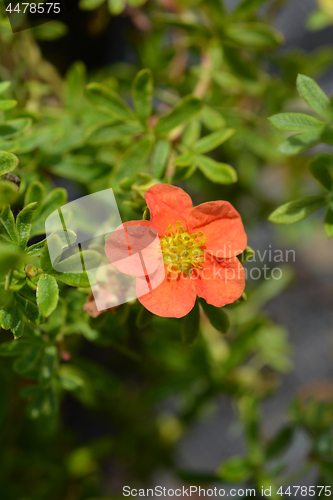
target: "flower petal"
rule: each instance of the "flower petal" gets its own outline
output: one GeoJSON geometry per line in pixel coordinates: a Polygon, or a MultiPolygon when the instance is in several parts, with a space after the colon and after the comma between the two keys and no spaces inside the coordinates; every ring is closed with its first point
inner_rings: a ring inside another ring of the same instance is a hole
{"type": "Polygon", "coordinates": [[[197,295],[205,299],[207,303],[216,307],[220,307],[232,303],[242,295],[245,287],[245,271],[238,258],[236,258],[219,261],[212,256],[207,256],[206,261],[202,264],[202,270],[194,270],[191,275],[196,291],[197,295]]]}
{"type": "Polygon", "coordinates": [[[151,281],[152,291],[143,295],[142,292],[146,290],[147,285],[143,278],[137,278],[137,295],[140,302],[144,307],[157,316],[180,318],[188,314],[194,306],[196,298],[196,293],[194,285],[186,274],[168,273],[165,271],[166,275],[161,284],[155,288],[153,280],[151,281]]]}
{"type": "Polygon", "coordinates": [[[159,236],[163,236],[169,233],[168,226],[171,224],[175,230],[177,221],[181,222],[184,228],[187,228],[187,222],[188,216],[193,206],[190,196],[180,188],[166,184],[157,184],[148,189],[145,195],[146,201],[151,214],[150,224],[158,231],[159,236]]]}
{"type": "Polygon", "coordinates": [[[247,243],[247,238],[240,215],[228,201],[215,201],[202,204],[195,207],[191,210],[188,220],[188,229],[190,233],[202,231],[207,240],[204,248],[220,259],[231,258],[243,252],[247,243]]]}
{"type": "Polygon", "coordinates": [[[159,266],[162,260],[162,252],[159,238],[156,229],[154,229],[149,221],[142,220],[126,222],[118,227],[108,238],[105,245],[105,253],[110,262],[122,273],[134,276],[144,276],[153,273],[159,266]]]}

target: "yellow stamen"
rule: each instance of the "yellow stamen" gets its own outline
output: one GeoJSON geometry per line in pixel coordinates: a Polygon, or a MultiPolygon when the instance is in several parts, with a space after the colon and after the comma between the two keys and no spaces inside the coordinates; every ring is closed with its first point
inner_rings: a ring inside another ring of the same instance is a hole
{"type": "Polygon", "coordinates": [[[203,269],[199,264],[205,262],[204,251],[201,247],[206,243],[207,238],[202,238],[203,234],[200,230],[200,232],[191,234],[183,229],[181,222],[177,221],[176,226],[176,231],[172,232],[172,225],[168,225],[169,235],[164,236],[161,240],[162,251],[163,255],[163,260],[167,267],[168,272],[176,272],[178,273],[185,272],[188,276],[193,268],[203,269]],[[199,241],[196,239],[201,238],[199,241]]]}

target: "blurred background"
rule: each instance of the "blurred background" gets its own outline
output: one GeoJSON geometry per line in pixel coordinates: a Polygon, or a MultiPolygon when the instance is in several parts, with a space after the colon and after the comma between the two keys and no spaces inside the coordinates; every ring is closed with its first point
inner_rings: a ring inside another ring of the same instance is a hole
{"type": "MultiPolygon", "coordinates": [[[[322,481],[331,486],[333,474],[331,406],[326,419],[325,407],[308,409],[299,402],[308,397],[327,404],[333,402],[333,260],[332,243],[323,232],[323,209],[293,226],[276,226],[267,220],[270,213],[281,204],[298,197],[322,193],[306,169],[310,158],[331,148],[323,144],[289,158],[276,151],[286,134],[274,131],[267,118],[280,111],[310,111],[296,94],[296,74],[301,71],[315,79],[328,95],[332,94],[333,62],[333,27],[330,23],[314,30],[310,20],[319,7],[315,0],[275,0],[268,16],[268,2],[259,2],[257,11],[248,15],[268,22],[284,35],[284,43],[273,50],[267,49],[244,55],[255,68],[261,88],[245,84],[239,91],[232,92],[233,79],[212,89],[209,103],[221,112],[229,127],[235,125],[236,135],[217,152],[217,159],[233,164],[239,175],[239,185],[223,186],[206,179],[202,173],[171,179],[190,194],[195,204],[222,198],[231,201],[243,217],[249,245],[256,251],[257,261],[245,264],[249,274],[252,267],[282,267],[281,279],[247,279],[248,300],[229,308],[232,330],[223,337],[202,316],[202,335],[197,344],[190,348],[180,342],[180,321],[155,318],[148,329],[138,330],[130,312],[124,322],[119,313],[90,318],[81,311],[87,297],[72,289],[67,292],[68,332],[59,344],[60,352],[70,353],[81,388],[65,392],[55,428],[49,432],[41,420],[30,421],[18,393],[31,382],[10,372],[12,358],[4,358],[1,383],[5,402],[3,411],[2,464],[0,475],[4,500],[77,500],[119,498],[124,484],[134,487],[158,484],[172,488],[183,484],[222,485],[227,489],[237,485],[280,484],[280,472],[285,484],[312,485],[322,481]],[[222,464],[237,456],[254,455],[261,442],[265,451],[254,474],[226,474],[222,464]],[[283,262],[274,264],[267,251],[282,250],[283,262]],[[257,133],[258,143],[251,146],[253,135],[246,136],[245,127],[257,133]],[[82,326],[83,320],[99,335],[95,338],[82,326]],[[285,262],[286,250],[293,250],[295,258],[285,262]],[[268,454],[267,443],[279,449],[268,454]]],[[[125,96],[137,70],[151,65],[160,96],[165,92],[169,106],[174,97],[189,94],[199,63],[197,42],[165,31],[162,43],[154,26],[160,10],[181,16],[182,10],[200,8],[200,2],[168,0],[129,7],[111,16],[103,3],[83,1],[61,20],[68,27],[56,41],[36,34],[37,45],[44,60],[53,65],[55,74],[33,74],[33,70],[23,68],[21,44],[29,38],[25,30],[5,40],[0,57],[0,79],[13,81],[15,98],[35,111],[38,107],[43,121],[43,107],[62,100],[56,88],[77,60],[87,67],[88,81],[101,81],[125,96]],[[36,90],[34,110],[31,81],[50,86],[53,90],[36,90]],[[168,76],[170,60],[177,55],[179,67],[173,64],[174,76],[168,76]],[[189,45],[188,61],[183,65],[180,52],[189,45]],[[24,93],[30,84],[29,97],[24,93]]],[[[67,162],[46,163],[43,154],[23,150],[20,168],[24,186],[39,178],[48,187],[65,187],[69,201],[105,186],[104,173],[86,181],[66,172],[67,162]]],[[[64,155],[91,155],[92,144],[64,149],[64,155]]],[[[98,157],[101,164],[115,161],[106,147],[98,157]]],[[[233,13],[240,1],[225,0],[227,11],[233,13]]],[[[141,218],[133,210],[126,207],[123,218],[141,218]]],[[[11,334],[1,330],[2,341],[10,341],[11,334]]],[[[85,122],[78,112],[75,123],[85,122]]]]}

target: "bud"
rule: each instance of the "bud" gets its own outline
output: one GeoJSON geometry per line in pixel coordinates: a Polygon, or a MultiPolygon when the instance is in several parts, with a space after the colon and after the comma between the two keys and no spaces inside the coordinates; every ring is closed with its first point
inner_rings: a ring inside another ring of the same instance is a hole
{"type": "Polygon", "coordinates": [[[33,278],[37,276],[38,274],[38,269],[35,265],[29,264],[27,264],[25,268],[25,271],[27,275],[31,278],[33,278]]]}

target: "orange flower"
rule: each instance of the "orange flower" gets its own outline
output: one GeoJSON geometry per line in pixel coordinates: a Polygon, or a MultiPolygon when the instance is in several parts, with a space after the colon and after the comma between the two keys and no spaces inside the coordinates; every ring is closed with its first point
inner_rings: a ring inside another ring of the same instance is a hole
{"type": "Polygon", "coordinates": [[[193,207],[191,197],[180,188],[165,184],[158,184],[149,189],[145,196],[151,216],[151,221],[133,221],[124,225],[149,226],[157,232],[161,245],[165,277],[161,283],[161,272],[137,278],[137,296],[142,305],[154,314],[159,316],[180,318],[188,314],[194,306],[197,296],[204,298],[207,303],[220,307],[233,302],[242,295],[245,285],[245,271],[236,256],[245,250],[247,239],[240,216],[230,203],[226,201],[209,202],[193,207]],[[154,287],[155,275],[160,284],[154,287]],[[151,292],[147,293],[147,283],[151,292]]]}

